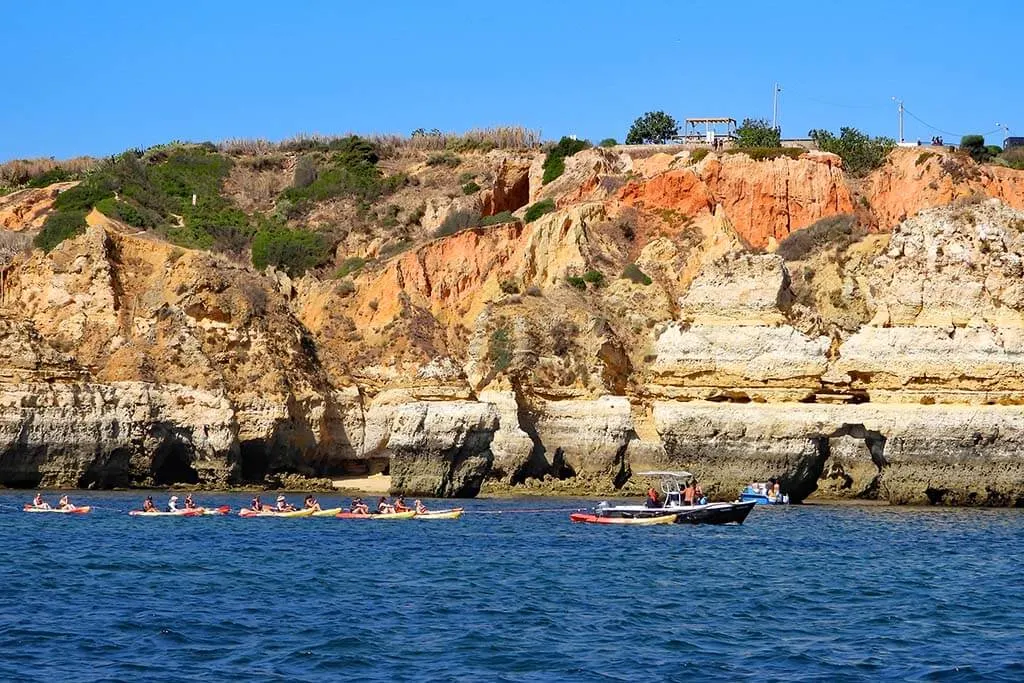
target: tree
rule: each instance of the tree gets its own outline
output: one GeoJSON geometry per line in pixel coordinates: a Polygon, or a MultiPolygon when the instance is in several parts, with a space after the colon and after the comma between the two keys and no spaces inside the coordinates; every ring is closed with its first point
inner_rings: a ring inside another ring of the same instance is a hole
{"type": "Polygon", "coordinates": [[[987,161],[993,156],[985,144],[984,135],[966,135],[961,138],[960,150],[969,154],[976,163],[983,163],[987,161]]]}
{"type": "Polygon", "coordinates": [[[852,127],[842,127],[838,138],[827,130],[815,129],[810,131],[808,135],[816,144],[820,150],[836,154],[841,157],[847,170],[854,175],[864,175],[883,164],[888,154],[895,145],[895,141],[887,137],[871,137],[852,127]]]}
{"type": "Polygon", "coordinates": [[[625,140],[625,144],[661,144],[678,135],[678,124],[674,118],[662,111],[648,112],[634,121],[625,140]]]}
{"type": "Polygon", "coordinates": [[[743,149],[758,148],[776,148],[781,147],[780,131],[772,126],[766,120],[746,118],[736,131],[737,137],[735,147],[743,149]]]}

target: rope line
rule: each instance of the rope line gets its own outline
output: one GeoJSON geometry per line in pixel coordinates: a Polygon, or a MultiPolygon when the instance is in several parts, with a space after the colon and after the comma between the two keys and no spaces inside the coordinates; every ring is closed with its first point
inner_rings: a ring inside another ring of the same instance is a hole
{"type": "MultiPolygon", "coordinates": [[[[963,137],[971,134],[960,134],[940,129],[927,123],[904,106],[904,112],[921,124],[933,131],[954,137],[963,137]]],[[[982,136],[987,136],[1000,131],[1001,127],[981,134],[982,136]]]]}

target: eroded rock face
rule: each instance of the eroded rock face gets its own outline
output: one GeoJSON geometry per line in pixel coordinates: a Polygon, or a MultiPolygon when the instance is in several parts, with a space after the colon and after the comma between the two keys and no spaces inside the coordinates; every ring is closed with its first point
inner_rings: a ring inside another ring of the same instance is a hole
{"type": "MultiPolygon", "coordinates": [[[[540,186],[541,155],[493,153],[473,159],[473,171],[486,188],[470,197],[443,190],[422,198],[413,194],[438,180],[439,169],[403,190],[401,217],[424,205],[415,246],[337,279],[255,271],[211,254],[176,248],[92,213],[87,234],[62,244],[49,255],[16,253],[0,267],[0,484],[114,485],[195,480],[203,484],[313,480],[390,468],[396,491],[432,495],[473,495],[488,481],[571,492],[607,492],[641,486],[636,471],[664,468],[694,470],[716,498],[732,499],[742,484],[778,475],[795,499],[826,489],[829,495],[957,504],[1021,504],[1024,478],[1016,462],[1024,384],[1022,373],[1024,214],[975,199],[933,211],[927,204],[984,191],[1019,204],[1019,176],[1007,169],[956,167],[941,155],[922,159],[898,149],[890,165],[864,183],[857,213],[876,216],[878,234],[818,256],[818,271],[745,248],[773,243],[823,217],[852,211],[851,195],[837,158],[817,153],[756,163],[743,155],[655,155],[641,161],[606,150],[587,150],[567,160],[563,177],[540,186]],[[429,232],[453,210],[522,212],[525,195],[556,200],[557,210],[527,224],[514,221],[435,238],[429,232]]],[[[338,255],[378,255],[385,236],[376,233],[338,245],[338,255]]],[[[31,230],[48,209],[8,211],[31,230]]]]}

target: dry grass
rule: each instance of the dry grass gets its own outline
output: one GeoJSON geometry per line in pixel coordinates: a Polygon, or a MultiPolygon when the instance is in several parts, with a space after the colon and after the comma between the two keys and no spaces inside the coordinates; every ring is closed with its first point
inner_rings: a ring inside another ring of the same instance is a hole
{"type": "Polygon", "coordinates": [[[78,157],[66,160],[57,160],[51,157],[47,158],[25,159],[13,160],[0,164],[0,186],[8,186],[15,187],[25,184],[38,177],[59,168],[64,170],[71,174],[80,174],[92,169],[98,163],[97,159],[89,157],[78,157]]]}
{"type": "MultiPolygon", "coordinates": [[[[532,149],[540,147],[542,143],[540,131],[528,129],[521,126],[500,126],[491,128],[475,129],[462,133],[442,132],[438,130],[417,131],[411,136],[388,134],[373,134],[364,136],[378,146],[382,157],[392,157],[421,152],[440,151],[466,151],[500,149],[532,149]]],[[[257,156],[278,151],[287,152],[298,152],[328,148],[331,143],[354,134],[338,135],[328,135],[301,133],[274,143],[264,139],[250,139],[232,138],[219,143],[218,148],[225,153],[246,156],[257,156]]]]}
{"type": "Polygon", "coordinates": [[[0,230],[0,267],[5,266],[20,253],[29,251],[32,247],[32,235],[21,232],[12,232],[0,230]]]}

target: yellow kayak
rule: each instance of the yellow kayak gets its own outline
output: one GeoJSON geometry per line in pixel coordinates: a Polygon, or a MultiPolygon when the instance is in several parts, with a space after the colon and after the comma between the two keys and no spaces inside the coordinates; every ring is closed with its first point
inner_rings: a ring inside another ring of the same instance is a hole
{"type": "Polygon", "coordinates": [[[333,517],[337,515],[343,509],[340,507],[335,507],[337,508],[323,509],[319,510],[312,513],[312,517],[333,517]]]}
{"type": "Polygon", "coordinates": [[[463,508],[455,508],[447,510],[431,511],[418,514],[414,517],[421,520],[442,519],[457,519],[461,517],[464,511],[463,508]]]}
{"type": "Polygon", "coordinates": [[[413,510],[403,512],[375,514],[370,516],[376,520],[398,520],[411,519],[415,517],[417,513],[413,510]]]}

